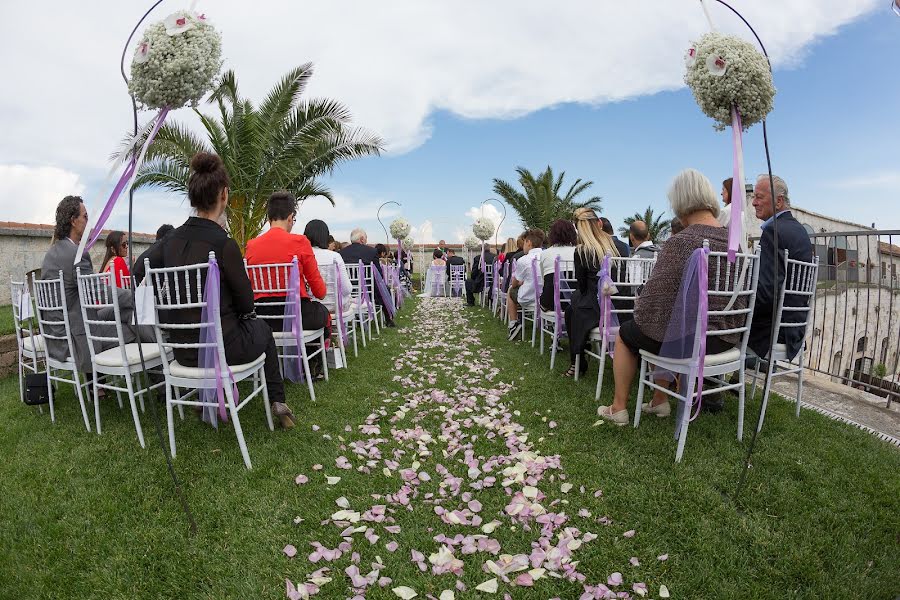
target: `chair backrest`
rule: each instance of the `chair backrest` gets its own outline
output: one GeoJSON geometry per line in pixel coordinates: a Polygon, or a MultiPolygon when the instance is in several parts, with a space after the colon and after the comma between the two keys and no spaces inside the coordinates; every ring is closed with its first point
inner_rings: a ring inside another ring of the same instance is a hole
{"type": "Polygon", "coordinates": [[[326,292],[325,296],[321,301],[332,313],[336,312],[341,300],[337,295],[337,282],[340,277],[339,270],[341,266],[336,260],[328,263],[318,263],[317,266],[320,274],[325,284],[326,292]]]}
{"type": "MultiPolygon", "coordinates": [[[[219,364],[223,369],[226,365],[222,335],[221,316],[219,311],[210,311],[205,322],[202,318],[190,322],[180,323],[172,318],[179,311],[200,309],[201,314],[208,304],[205,294],[205,281],[210,266],[210,262],[174,267],[151,268],[149,259],[145,259],[145,269],[146,277],[153,287],[156,318],[155,333],[161,354],[166,355],[176,349],[193,349],[199,352],[203,348],[215,348],[219,355],[219,364]],[[172,336],[163,333],[188,332],[197,332],[197,342],[174,342],[172,336]],[[201,342],[203,330],[212,327],[215,331],[215,342],[201,342]]],[[[168,376],[169,370],[168,361],[162,361],[163,367],[168,376]]],[[[215,251],[209,251],[209,259],[215,259],[215,251]]]]}
{"type": "Polygon", "coordinates": [[[375,268],[374,264],[370,263],[371,264],[363,264],[362,269],[362,276],[365,282],[366,290],[372,303],[375,303],[375,285],[373,271],[375,268]]]}
{"type": "Polygon", "coordinates": [[[656,258],[624,257],[616,257],[610,256],[610,277],[617,289],[616,293],[610,296],[614,302],[612,312],[616,314],[634,314],[634,303],[641,289],[649,278],[656,263],[656,258]]]}
{"type": "Polygon", "coordinates": [[[484,282],[485,288],[489,287],[493,285],[494,263],[484,263],[482,267],[484,275],[484,282]]]}
{"type": "MultiPolygon", "coordinates": [[[[296,314],[301,321],[300,326],[302,330],[302,318],[298,307],[293,306],[297,301],[290,298],[289,293],[290,270],[293,266],[293,262],[255,265],[248,265],[245,258],[244,264],[254,295],[259,294],[274,295],[268,297],[265,303],[266,307],[280,307],[279,314],[268,315],[257,312],[257,317],[264,320],[271,321],[273,331],[281,331],[284,315],[289,313],[296,314]]],[[[297,260],[296,255],[293,260],[297,260]]]]}
{"type": "MultiPolygon", "coordinates": [[[[733,334],[741,334],[741,351],[746,350],[755,302],[759,273],[759,256],[758,249],[752,253],[737,253],[733,262],[729,260],[727,252],[710,252],[706,255],[709,276],[708,295],[709,308],[708,319],[714,317],[739,317],[737,327],[716,330],[708,329],[707,336],[718,337],[733,334]],[[724,302],[724,307],[716,310],[716,306],[724,302]]],[[[708,241],[704,241],[704,247],[708,247],[708,241]]]]}
{"type": "Polygon", "coordinates": [[[446,267],[438,265],[431,265],[426,276],[426,283],[428,280],[428,274],[430,274],[431,290],[425,290],[433,296],[445,296],[446,271],[446,267]]]}
{"type": "Polygon", "coordinates": [[[554,261],[554,306],[555,316],[558,323],[562,322],[562,315],[571,302],[571,296],[577,285],[577,283],[574,272],[574,261],[570,261],[562,260],[558,254],[554,261]]]}
{"type": "Polygon", "coordinates": [[[463,289],[465,280],[466,266],[465,264],[461,265],[450,265],[450,285],[452,290],[459,291],[463,289]]]}
{"type": "Polygon", "coordinates": [[[346,266],[351,283],[352,284],[351,297],[356,301],[360,296],[360,269],[358,264],[346,264],[346,266]]]}
{"type": "MultiPolygon", "coordinates": [[[[60,269],[57,279],[39,279],[36,274],[32,272],[32,288],[34,292],[35,309],[40,332],[45,340],[45,347],[49,348],[51,341],[66,344],[67,358],[74,361],[75,356],[65,292],[63,282],[63,274],[60,269]]],[[[49,350],[47,355],[48,361],[52,361],[49,350]]]]}
{"type": "Polygon", "coordinates": [[[805,332],[813,312],[812,307],[815,298],[819,258],[814,256],[812,262],[806,262],[790,259],[787,248],[784,252],[785,277],[779,293],[776,318],[776,332],[780,333],[781,327],[790,328],[802,327],[805,332]],[[802,319],[785,322],[782,318],[787,314],[802,315],[802,319]],[[796,299],[795,303],[785,303],[790,299],[796,299]]]}
{"type": "Polygon", "coordinates": [[[92,362],[96,353],[96,346],[105,343],[115,344],[120,348],[122,365],[128,364],[125,351],[125,344],[117,292],[111,272],[81,274],[80,268],[76,268],[76,274],[81,312],[85,328],[85,332],[92,362]],[[106,311],[106,318],[101,318],[101,311],[106,311]]]}
{"type": "MultiPolygon", "coordinates": [[[[23,343],[24,339],[35,335],[34,324],[33,317],[23,321],[23,311],[27,311],[33,314],[33,301],[31,297],[31,292],[27,284],[23,282],[11,280],[11,296],[14,327],[17,341],[17,345],[20,351],[23,349],[23,343]],[[24,305],[26,301],[30,305],[24,305]]],[[[34,347],[36,352],[38,347],[34,347]]]]}

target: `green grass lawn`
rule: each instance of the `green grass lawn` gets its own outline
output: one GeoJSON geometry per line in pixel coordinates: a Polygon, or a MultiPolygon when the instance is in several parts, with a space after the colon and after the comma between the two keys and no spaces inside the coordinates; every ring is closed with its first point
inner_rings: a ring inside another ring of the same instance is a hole
{"type": "Polygon", "coordinates": [[[3,306],[0,306],[0,335],[14,334],[15,330],[13,314],[11,305],[7,305],[3,306]]]}
{"type": "MultiPolygon", "coordinates": [[[[370,475],[335,468],[335,458],[352,455],[340,445],[364,438],[357,429],[373,413],[409,391],[394,379],[394,359],[412,343],[414,302],[398,318],[398,329],[387,331],[351,362],[351,369],[332,372],[332,381],[317,387],[317,402],[310,403],[302,386],[289,387],[289,401],[299,419],[297,430],[268,432],[260,403],[251,403],[240,414],[254,469],[244,469],[232,429],[217,432],[190,418],[176,424],[178,455],[174,463],[199,528],[194,536],[188,528],[165,467],[150,411],[142,416],[149,449],[139,449],[129,411],[103,403],[103,436],[85,432],[73,393],[63,391],[57,405],[57,423],[20,403],[15,380],[0,380],[0,598],[284,598],[284,579],[300,580],[323,563],[312,566],[306,558],[311,540],[334,548],[339,538],[334,525],[323,525],[341,495],[356,509],[374,504],[372,496],[397,490],[397,476],[384,477],[379,464],[370,475]],[[333,488],[321,483],[322,473],[343,477],[333,488]],[[293,560],[281,553],[286,544],[294,544],[300,552],[293,560]],[[308,474],[310,483],[298,486],[293,478],[308,474]],[[321,473],[311,470],[316,463],[326,466],[321,473]]],[[[628,581],[646,581],[652,598],[665,583],[674,598],[893,598],[900,592],[900,451],[865,433],[805,410],[797,420],[792,405],[773,399],[740,508],[727,498],[734,492],[749,435],[743,444],[735,439],[737,402],[716,416],[702,415],[691,425],[683,463],[675,465],[672,419],[643,418],[640,429],[595,426],[595,369],[577,383],[549,370],[549,359],[522,343],[506,343],[505,328],[484,310],[466,310],[500,372],[495,380],[515,385],[504,399],[543,456],[559,455],[573,492],[561,498],[571,514],[584,506],[595,519],[578,520],[577,527],[599,535],[576,553],[589,584],[604,582],[616,570],[628,581]],[[595,517],[608,516],[612,525],[596,524],[595,517]],[[628,540],[621,535],[627,528],[638,532],[628,540]]],[[[409,584],[423,598],[452,586],[455,577],[421,574],[409,560],[409,549],[436,552],[438,545],[430,539],[440,531],[452,534],[430,507],[415,501],[415,510],[394,515],[403,531],[383,538],[377,547],[355,543],[362,555],[361,571],[379,554],[394,584],[370,588],[366,598],[395,598],[389,587],[409,584]],[[400,542],[396,555],[384,550],[386,538],[400,542]]],[[[500,588],[516,598],[573,599],[581,595],[581,586],[563,580],[538,580],[534,588],[500,588]]],[[[534,534],[503,525],[493,535],[507,552],[527,552],[534,534]]],[[[456,598],[492,597],[477,593],[473,587],[489,577],[481,572],[482,554],[464,557],[466,590],[456,598]]],[[[317,598],[351,597],[342,558],[317,598]]],[[[485,522],[509,500],[499,487],[482,492],[485,522]]],[[[417,422],[437,436],[438,414],[429,414],[417,422]]],[[[745,429],[750,432],[759,401],[748,401],[745,429]]],[[[475,444],[476,453],[496,453],[498,448],[486,439],[475,444]]],[[[459,383],[473,379],[460,356],[459,383]]],[[[440,377],[436,384],[447,389],[458,382],[440,377]]],[[[612,376],[606,378],[604,401],[610,400],[612,376]]],[[[422,355],[425,366],[446,356],[422,355]]],[[[394,441],[381,447],[387,457],[394,441]]]]}

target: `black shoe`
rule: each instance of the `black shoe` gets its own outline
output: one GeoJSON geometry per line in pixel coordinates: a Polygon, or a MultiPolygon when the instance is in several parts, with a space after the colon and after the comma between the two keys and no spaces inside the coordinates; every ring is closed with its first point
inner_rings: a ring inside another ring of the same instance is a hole
{"type": "Polygon", "coordinates": [[[514,341],[518,337],[522,330],[523,326],[521,321],[515,321],[508,327],[508,341],[514,341]]]}
{"type": "Polygon", "coordinates": [[[721,393],[715,393],[703,397],[702,402],[701,409],[712,414],[716,414],[720,412],[724,409],[724,399],[721,393]]]}
{"type": "Polygon", "coordinates": [[[395,322],[392,320],[386,322],[385,326],[391,328],[395,328],[396,326],[395,322]]]}

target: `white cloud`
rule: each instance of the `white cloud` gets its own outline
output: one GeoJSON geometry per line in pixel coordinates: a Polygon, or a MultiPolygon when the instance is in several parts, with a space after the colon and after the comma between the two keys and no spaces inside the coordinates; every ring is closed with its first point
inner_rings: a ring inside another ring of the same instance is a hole
{"type": "Polygon", "coordinates": [[[2,220],[12,221],[53,224],[55,219],[55,209],[60,200],[67,195],[83,195],[85,187],[76,173],[61,168],[48,166],[40,167],[32,167],[14,164],[0,164],[0,203],[3,207],[2,220]]]}
{"type": "Polygon", "coordinates": [[[882,172],[859,175],[850,177],[832,182],[831,186],[843,189],[870,188],[887,189],[897,189],[900,185],[900,171],[882,171],[882,172]]]}
{"type": "MultiPolygon", "coordinates": [[[[582,0],[553,4],[537,0],[461,0],[453,3],[398,0],[388,5],[366,1],[305,3],[274,0],[254,4],[252,10],[237,0],[199,3],[223,35],[226,66],[236,69],[243,94],[258,101],[289,67],[313,61],[317,70],[308,93],[336,98],[348,105],[360,124],[383,135],[394,153],[420,146],[432,134],[428,116],[441,109],[469,118],[511,118],[565,102],[600,104],[682,87],[682,50],[707,28],[699,3],[656,0],[641,2],[602,2],[582,0]]],[[[41,3],[6,3],[0,26],[0,56],[17,58],[2,61],[3,88],[14,92],[0,96],[0,163],[60,164],[68,169],[101,168],[130,123],[130,103],[117,69],[122,42],[141,11],[128,2],[82,3],[51,0],[41,3]]],[[[770,2],[734,0],[733,4],[755,25],[777,66],[793,64],[811,42],[879,5],[879,0],[781,0],[776,11],[770,2]]],[[[737,18],[715,2],[709,4],[717,25],[723,30],[749,36],[737,18]]],[[[185,120],[191,114],[180,109],[173,118],[185,120]]],[[[165,4],[150,19],[165,17],[165,4]]]]}
{"type": "MultiPolygon", "coordinates": [[[[478,218],[482,216],[491,220],[498,228],[496,236],[497,241],[501,243],[505,241],[508,236],[507,232],[511,232],[515,225],[509,221],[515,221],[519,218],[515,212],[508,208],[506,217],[504,220],[502,211],[497,208],[494,204],[487,203],[477,207],[472,207],[465,212],[465,216],[473,223],[478,218]]],[[[472,234],[470,226],[466,232],[466,237],[472,234]]],[[[490,243],[494,243],[494,238],[491,238],[490,243]]]]}

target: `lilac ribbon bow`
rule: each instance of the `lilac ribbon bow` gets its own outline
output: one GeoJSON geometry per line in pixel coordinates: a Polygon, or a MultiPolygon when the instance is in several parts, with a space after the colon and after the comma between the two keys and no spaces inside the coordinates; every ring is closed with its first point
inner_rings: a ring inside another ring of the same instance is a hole
{"type": "Polygon", "coordinates": [[[695,413],[691,419],[697,418],[702,402],[702,397],[708,325],[708,248],[698,248],[690,256],[685,273],[682,279],[667,329],[665,339],[661,347],[660,356],[672,359],[680,360],[693,357],[696,344],[698,357],[695,413]]]}
{"type": "MultiPolygon", "coordinates": [[[[599,325],[602,335],[607,338],[607,341],[615,341],[615,336],[611,333],[618,330],[619,324],[617,315],[613,312],[614,308],[611,297],[611,291],[615,284],[611,276],[611,259],[609,255],[605,255],[601,264],[601,268],[598,274],[598,304],[600,308],[600,316],[601,320],[599,325]],[[610,293],[604,293],[605,288],[610,293]]],[[[614,357],[614,343],[610,344],[608,342],[607,347],[609,356],[614,357]]]]}
{"type": "Polygon", "coordinates": [[[370,318],[375,316],[375,311],[372,299],[369,293],[365,275],[365,271],[363,263],[361,259],[358,263],[358,273],[360,293],[360,307],[364,301],[367,308],[367,313],[370,318]]]}
{"type": "Polygon", "coordinates": [[[303,351],[301,347],[303,340],[302,316],[300,310],[301,299],[299,290],[300,278],[298,259],[294,256],[290,269],[288,279],[288,288],[284,310],[282,330],[287,338],[292,338],[297,341],[296,352],[296,357],[286,356],[291,353],[287,349],[282,363],[284,378],[296,383],[304,380],[304,371],[302,367],[303,351]]]}
{"type": "Polygon", "coordinates": [[[344,345],[348,343],[348,335],[344,318],[343,293],[343,270],[341,265],[337,261],[333,261],[333,265],[335,273],[335,281],[336,297],[335,302],[336,314],[335,316],[338,323],[338,331],[344,345]]]}
{"type": "MultiPolygon", "coordinates": [[[[210,257],[209,264],[204,292],[205,304],[202,309],[201,316],[198,356],[198,366],[205,371],[213,370],[215,374],[215,390],[208,388],[208,381],[200,391],[201,402],[212,404],[214,399],[218,398],[218,416],[227,423],[227,415],[222,378],[223,371],[218,346],[218,336],[216,315],[220,314],[220,271],[215,257],[210,257]]],[[[205,406],[203,410],[203,420],[217,427],[216,413],[211,406],[205,406]]],[[[234,402],[238,402],[239,394],[230,368],[226,365],[233,387],[234,402]]]]}
{"type": "Polygon", "coordinates": [[[393,300],[381,273],[380,273],[375,264],[371,264],[371,269],[376,289],[381,297],[384,309],[387,313],[390,320],[393,320],[396,311],[393,300]]]}

